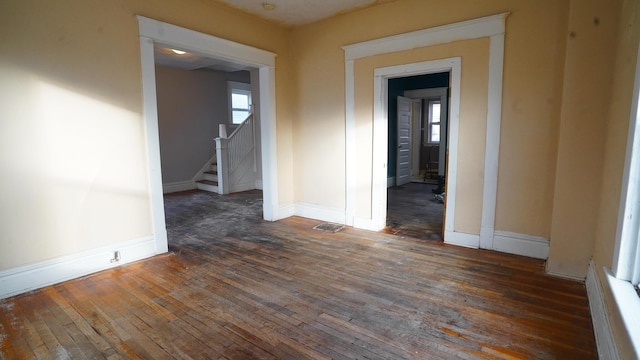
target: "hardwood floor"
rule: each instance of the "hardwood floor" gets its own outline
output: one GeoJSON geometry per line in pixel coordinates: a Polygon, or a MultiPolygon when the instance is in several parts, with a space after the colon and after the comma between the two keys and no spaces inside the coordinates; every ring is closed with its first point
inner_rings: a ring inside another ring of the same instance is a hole
{"type": "Polygon", "coordinates": [[[387,223],[384,232],[396,235],[428,240],[442,241],[444,208],[443,204],[435,200],[432,190],[437,188],[437,185],[422,183],[409,183],[404,185],[391,187],[388,190],[387,223]]]}
{"type": "Polygon", "coordinates": [[[260,220],[261,193],[255,191],[223,197],[199,191],[165,197],[170,243],[170,253],[0,301],[0,353],[4,359],[56,358],[105,359],[489,359],[597,359],[584,284],[544,275],[543,261],[493,252],[448,246],[441,243],[347,228],[334,234],[311,229],[320,222],[296,217],[273,223],[260,220]]]}

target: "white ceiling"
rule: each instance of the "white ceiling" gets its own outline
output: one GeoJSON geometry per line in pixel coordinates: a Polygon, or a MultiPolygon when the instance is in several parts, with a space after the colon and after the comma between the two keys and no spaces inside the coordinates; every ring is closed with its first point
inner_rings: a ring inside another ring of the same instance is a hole
{"type": "MultiPolygon", "coordinates": [[[[307,24],[327,18],[337,14],[394,0],[216,0],[245,12],[288,26],[295,26],[307,24]],[[273,10],[266,10],[263,5],[265,2],[276,6],[273,10]]],[[[169,48],[158,45],[155,48],[155,60],[156,64],[185,70],[206,69],[229,72],[244,70],[250,70],[247,67],[232,63],[210,58],[189,52],[181,55],[176,54],[169,48]]]]}
{"type": "Polygon", "coordinates": [[[371,6],[379,3],[388,2],[394,0],[217,0],[230,6],[263,18],[277,22],[285,25],[292,26],[307,24],[330,17],[337,14],[360,8],[371,6]],[[262,3],[267,3],[275,5],[274,10],[265,10],[262,3]]]}
{"type": "Polygon", "coordinates": [[[154,48],[155,63],[159,65],[177,68],[185,70],[207,69],[227,72],[231,72],[243,70],[249,70],[249,67],[217,59],[207,57],[197,54],[189,52],[181,55],[175,53],[169,48],[156,45],[154,48]]]}

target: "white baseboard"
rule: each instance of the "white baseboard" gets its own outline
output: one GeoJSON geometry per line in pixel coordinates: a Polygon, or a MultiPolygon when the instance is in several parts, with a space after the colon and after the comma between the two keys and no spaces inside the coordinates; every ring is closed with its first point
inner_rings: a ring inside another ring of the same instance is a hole
{"type": "Polygon", "coordinates": [[[494,231],[493,244],[493,249],[497,251],[520,255],[541,259],[547,259],[549,254],[549,240],[541,237],[502,231],[494,231]]]}
{"type": "Polygon", "coordinates": [[[5,298],[89,274],[106,269],[115,267],[156,255],[155,239],[150,237],[122,242],[91,250],[38,263],[0,271],[0,299],[5,298]],[[120,251],[120,260],[112,263],[115,251],[120,251]]]}
{"type": "Polygon", "coordinates": [[[274,220],[278,220],[287,218],[295,215],[295,205],[293,204],[289,204],[279,208],[277,214],[275,214],[275,216],[274,220]]]}
{"type": "Polygon", "coordinates": [[[164,194],[171,193],[196,189],[196,182],[194,181],[189,180],[185,181],[171,183],[163,184],[163,192],[164,194]]]}
{"type": "Polygon", "coordinates": [[[453,231],[445,231],[444,240],[445,243],[448,244],[477,249],[479,246],[479,235],[462,233],[453,231]]]}
{"type": "Polygon", "coordinates": [[[248,182],[237,184],[232,185],[230,191],[231,193],[240,192],[251,190],[253,190],[256,188],[255,185],[255,181],[252,181],[248,182]]]}
{"type": "Polygon", "coordinates": [[[395,177],[388,177],[387,180],[387,188],[392,187],[395,185],[395,177]]]}
{"type": "Polygon", "coordinates": [[[354,217],[353,222],[353,227],[355,228],[372,231],[380,231],[384,229],[385,225],[386,224],[380,224],[380,222],[373,219],[370,219],[354,217]]]}
{"type": "Polygon", "coordinates": [[[611,326],[605,304],[604,295],[597,276],[593,259],[589,265],[586,281],[586,286],[592,320],[598,352],[599,359],[619,359],[619,357],[615,343],[611,326]]]}
{"type": "Polygon", "coordinates": [[[346,219],[344,209],[331,208],[305,203],[295,203],[295,215],[301,217],[330,222],[341,224],[345,224],[346,219]]]}
{"type": "Polygon", "coordinates": [[[548,260],[545,266],[545,273],[552,276],[565,279],[574,281],[583,282],[585,281],[585,277],[582,277],[578,275],[567,274],[562,272],[558,272],[553,270],[550,270],[550,265],[548,260]]]}

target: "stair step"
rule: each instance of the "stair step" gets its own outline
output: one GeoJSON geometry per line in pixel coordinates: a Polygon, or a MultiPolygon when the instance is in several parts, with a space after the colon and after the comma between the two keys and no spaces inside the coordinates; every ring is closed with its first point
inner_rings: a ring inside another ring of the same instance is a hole
{"type": "Polygon", "coordinates": [[[201,180],[197,182],[200,183],[213,186],[218,186],[218,182],[216,181],[205,180],[201,180]]]}
{"type": "Polygon", "coordinates": [[[196,187],[201,190],[218,193],[218,182],[216,181],[202,180],[196,182],[196,187]]]}
{"type": "Polygon", "coordinates": [[[203,175],[205,180],[216,182],[218,181],[218,175],[217,171],[205,171],[203,175]]]}

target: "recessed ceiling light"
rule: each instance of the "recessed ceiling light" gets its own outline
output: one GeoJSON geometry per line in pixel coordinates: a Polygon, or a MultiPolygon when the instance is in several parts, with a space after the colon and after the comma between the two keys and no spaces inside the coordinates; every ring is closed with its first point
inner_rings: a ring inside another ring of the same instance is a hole
{"type": "Polygon", "coordinates": [[[185,51],[175,49],[171,49],[175,54],[182,55],[186,53],[185,51]]]}
{"type": "Polygon", "coordinates": [[[270,11],[275,9],[276,7],[276,5],[272,3],[267,2],[263,2],[262,5],[265,10],[270,11]]]}

